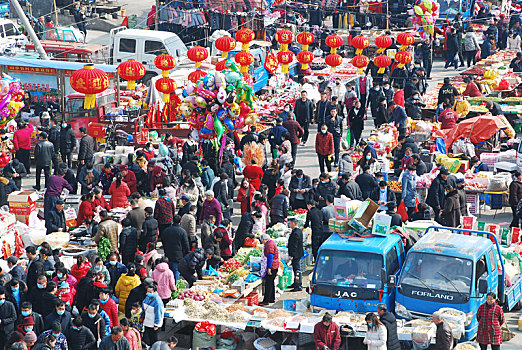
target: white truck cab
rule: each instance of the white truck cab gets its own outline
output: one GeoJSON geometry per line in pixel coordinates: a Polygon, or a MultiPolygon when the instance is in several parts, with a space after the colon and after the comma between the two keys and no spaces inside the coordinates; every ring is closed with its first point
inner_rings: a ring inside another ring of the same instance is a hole
{"type": "Polygon", "coordinates": [[[174,33],[162,31],[158,31],[134,29],[126,29],[124,26],[111,30],[110,37],[111,42],[110,45],[112,52],[112,64],[116,65],[129,59],[133,59],[145,65],[147,72],[143,80],[147,82],[154,76],[162,73],[154,66],[154,60],[157,55],[164,54],[168,54],[178,59],[182,57],[186,57],[187,48],[180,38],[174,33]]]}
{"type": "Polygon", "coordinates": [[[4,41],[7,40],[14,40],[17,46],[24,46],[29,42],[26,36],[22,34],[21,30],[19,29],[19,25],[15,22],[9,19],[0,19],[0,40],[4,41]]]}

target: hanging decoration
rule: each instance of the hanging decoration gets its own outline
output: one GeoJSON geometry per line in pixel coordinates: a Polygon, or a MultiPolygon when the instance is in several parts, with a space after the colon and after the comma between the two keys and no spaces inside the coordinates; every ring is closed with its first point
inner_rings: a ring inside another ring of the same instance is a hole
{"type": "Polygon", "coordinates": [[[422,38],[425,38],[427,33],[430,37],[434,35],[434,26],[439,16],[440,12],[440,6],[436,1],[432,0],[421,0],[416,3],[413,9],[409,9],[407,13],[411,16],[410,18],[415,25],[416,30],[422,38]]]}
{"type": "Polygon", "coordinates": [[[413,57],[411,53],[406,51],[398,51],[395,56],[395,60],[399,63],[397,66],[398,68],[402,68],[403,67],[407,64],[411,63],[413,59],[413,57]]]}
{"type": "Polygon", "coordinates": [[[286,29],[281,29],[276,33],[275,37],[276,41],[280,44],[280,50],[277,55],[278,60],[282,67],[282,73],[288,73],[288,65],[292,62],[294,54],[288,50],[288,46],[293,40],[293,34],[290,30],[286,29]]]}
{"type": "Polygon", "coordinates": [[[330,46],[330,53],[332,54],[336,54],[337,52],[337,48],[343,45],[343,40],[339,35],[333,34],[331,35],[330,35],[325,39],[325,43],[329,48],[330,46]]]}
{"type": "Polygon", "coordinates": [[[228,52],[234,50],[236,46],[236,42],[232,37],[228,36],[225,36],[218,38],[215,43],[216,48],[222,52],[222,58],[225,59],[228,57],[228,52]]]}
{"type": "Polygon", "coordinates": [[[309,45],[312,44],[315,38],[313,34],[309,32],[302,32],[297,35],[296,39],[298,43],[302,45],[302,51],[296,55],[297,60],[302,64],[301,70],[309,70],[309,65],[313,60],[314,56],[313,56],[312,52],[308,51],[309,45]]]}
{"type": "Polygon", "coordinates": [[[338,54],[328,54],[325,59],[325,63],[331,67],[331,72],[335,72],[336,71],[336,67],[340,65],[342,62],[342,57],[338,54]]]}
{"type": "Polygon", "coordinates": [[[215,64],[215,68],[217,71],[221,71],[225,69],[225,64],[227,60],[226,59],[224,60],[219,61],[215,64]]]}
{"type": "Polygon", "coordinates": [[[135,90],[135,81],[141,79],[145,74],[145,66],[140,62],[138,62],[133,59],[130,59],[126,61],[119,64],[117,70],[119,76],[123,79],[128,81],[127,86],[127,90],[135,90]]]}
{"type": "Polygon", "coordinates": [[[237,53],[234,58],[236,63],[239,63],[241,67],[240,71],[243,75],[248,73],[249,66],[254,62],[254,58],[252,54],[248,52],[242,51],[238,53],[237,53]]]}
{"type": "Polygon", "coordinates": [[[235,36],[236,40],[242,43],[242,51],[248,52],[249,50],[249,43],[253,40],[255,39],[255,34],[252,30],[247,28],[243,28],[236,32],[235,36]]]}
{"type": "Polygon", "coordinates": [[[369,47],[370,43],[369,39],[367,37],[359,35],[352,39],[352,46],[357,49],[356,50],[355,54],[358,55],[360,55],[365,48],[369,47]]]}
{"type": "Polygon", "coordinates": [[[154,60],[154,63],[156,67],[162,71],[162,77],[167,78],[169,77],[169,70],[175,69],[176,65],[176,60],[170,55],[164,54],[162,54],[157,56],[154,60]]]}
{"type": "Polygon", "coordinates": [[[374,58],[374,63],[378,68],[379,66],[378,74],[383,74],[385,71],[386,67],[390,66],[392,63],[392,62],[391,58],[386,55],[381,55],[374,58]]]}
{"type": "Polygon", "coordinates": [[[209,74],[201,70],[197,70],[192,72],[191,72],[188,77],[189,80],[195,84],[198,81],[202,78],[209,74]]]}
{"type": "MultiPolygon", "coordinates": [[[[3,78],[0,81],[0,127],[3,128],[12,120],[17,116],[20,110],[25,105],[23,101],[25,93],[19,80],[4,74],[3,78]]],[[[0,159],[0,163],[3,163],[6,159],[9,163],[9,157],[2,153],[2,159],[0,159]]]]}
{"type": "Polygon", "coordinates": [[[173,79],[167,78],[162,77],[155,82],[155,86],[157,90],[163,94],[162,96],[163,102],[168,103],[170,102],[170,94],[176,91],[177,85],[175,81],[173,79]]]}
{"type": "Polygon", "coordinates": [[[403,32],[397,35],[397,42],[401,45],[399,49],[401,51],[407,50],[406,49],[407,47],[413,44],[414,44],[415,40],[413,34],[408,32],[403,32]]]}
{"type": "Polygon", "coordinates": [[[85,94],[84,103],[84,109],[90,109],[95,107],[96,99],[96,94],[103,92],[109,87],[109,77],[105,72],[97,68],[95,68],[93,64],[87,64],[81,69],[77,70],[70,75],[70,85],[77,92],[85,94]]]}
{"type": "Polygon", "coordinates": [[[195,62],[195,68],[198,69],[201,67],[201,62],[208,58],[208,51],[207,49],[200,46],[194,46],[187,51],[187,56],[191,61],[195,62]]]}
{"type": "Polygon", "coordinates": [[[391,46],[393,42],[392,38],[387,35],[382,35],[375,38],[375,44],[378,48],[378,51],[377,49],[376,54],[380,54],[386,50],[387,48],[391,46]]]}
{"type": "Polygon", "coordinates": [[[369,64],[369,60],[367,56],[362,55],[358,55],[353,58],[351,62],[354,67],[358,68],[357,71],[358,74],[363,74],[363,71],[365,67],[369,64]]]}

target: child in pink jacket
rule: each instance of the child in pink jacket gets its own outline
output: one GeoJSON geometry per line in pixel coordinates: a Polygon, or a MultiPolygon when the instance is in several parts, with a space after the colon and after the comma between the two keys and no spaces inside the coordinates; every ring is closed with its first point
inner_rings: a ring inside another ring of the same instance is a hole
{"type": "Polygon", "coordinates": [[[170,268],[165,257],[162,257],[159,263],[156,267],[151,276],[153,280],[157,282],[158,286],[158,293],[159,297],[163,300],[165,306],[171,298],[172,291],[176,291],[176,286],[173,272],[170,268]]]}

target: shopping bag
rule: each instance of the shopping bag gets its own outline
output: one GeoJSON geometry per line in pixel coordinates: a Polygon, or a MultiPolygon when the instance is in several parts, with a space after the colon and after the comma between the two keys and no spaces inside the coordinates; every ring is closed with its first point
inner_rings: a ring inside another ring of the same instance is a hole
{"type": "Polygon", "coordinates": [[[219,275],[217,271],[211,266],[210,265],[208,270],[205,270],[205,275],[210,276],[214,276],[218,277],[219,275]]]}
{"type": "Polygon", "coordinates": [[[401,217],[403,222],[409,221],[408,220],[408,216],[407,209],[405,205],[404,201],[401,201],[401,202],[398,208],[397,209],[397,215],[398,213],[401,217]]]}

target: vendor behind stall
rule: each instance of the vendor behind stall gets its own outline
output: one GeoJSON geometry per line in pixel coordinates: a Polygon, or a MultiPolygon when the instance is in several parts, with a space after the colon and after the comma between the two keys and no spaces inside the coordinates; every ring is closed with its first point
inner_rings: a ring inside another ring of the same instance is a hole
{"type": "Polygon", "coordinates": [[[178,268],[181,275],[188,283],[191,288],[196,280],[203,278],[203,266],[205,265],[206,261],[212,258],[212,250],[206,250],[206,251],[201,248],[198,248],[184,256],[179,263],[178,268]]]}
{"type": "Polygon", "coordinates": [[[332,321],[332,316],[327,312],[323,317],[321,322],[317,323],[314,328],[313,336],[316,347],[317,350],[323,350],[329,349],[336,350],[340,348],[341,341],[339,328],[337,324],[332,321]]]}
{"type": "Polygon", "coordinates": [[[480,160],[477,156],[473,156],[470,161],[470,163],[471,169],[473,173],[477,173],[483,171],[489,171],[489,169],[488,165],[481,161],[480,160]]]}

